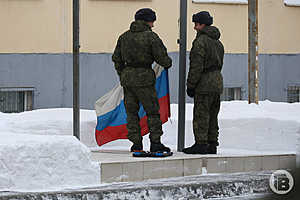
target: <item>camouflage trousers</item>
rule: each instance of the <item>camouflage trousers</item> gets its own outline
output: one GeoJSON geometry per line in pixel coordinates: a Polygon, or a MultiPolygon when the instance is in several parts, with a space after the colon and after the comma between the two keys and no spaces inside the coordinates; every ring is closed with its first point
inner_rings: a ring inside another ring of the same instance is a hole
{"type": "Polygon", "coordinates": [[[202,94],[197,94],[196,92],[194,99],[194,105],[193,130],[196,143],[202,144],[205,143],[215,142],[218,144],[219,129],[218,122],[218,115],[220,108],[220,94],[216,93],[202,94]]]}
{"type": "Polygon", "coordinates": [[[142,142],[141,129],[139,123],[140,119],[138,114],[140,106],[140,102],[142,106],[143,106],[147,116],[147,121],[150,133],[150,141],[155,143],[160,142],[160,138],[163,133],[162,128],[162,123],[160,119],[159,106],[158,100],[154,84],[149,86],[139,87],[124,87],[124,102],[126,110],[127,116],[127,121],[128,139],[132,142],[137,144],[142,142]]]}

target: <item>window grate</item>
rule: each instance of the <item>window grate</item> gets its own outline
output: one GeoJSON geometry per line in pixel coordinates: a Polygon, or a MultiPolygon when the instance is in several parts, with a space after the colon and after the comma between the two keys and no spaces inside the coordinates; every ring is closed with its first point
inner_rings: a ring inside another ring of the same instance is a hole
{"type": "Polygon", "coordinates": [[[28,111],[33,109],[33,91],[0,91],[0,112],[9,113],[16,113],[21,112],[28,111]]]}
{"type": "Polygon", "coordinates": [[[223,92],[221,96],[221,101],[228,101],[237,100],[241,100],[242,95],[241,97],[242,92],[241,87],[236,87],[232,88],[224,88],[223,92]]]}
{"type": "Polygon", "coordinates": [[[300,102],[300,86],[288,86],[287,93],[287,102],[290,103],[300,102]]]}

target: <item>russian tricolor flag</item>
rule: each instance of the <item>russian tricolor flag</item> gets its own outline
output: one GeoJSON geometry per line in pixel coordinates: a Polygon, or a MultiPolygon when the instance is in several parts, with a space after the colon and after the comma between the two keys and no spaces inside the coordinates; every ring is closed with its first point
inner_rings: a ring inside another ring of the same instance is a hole
{"type": "MultiPolygon", "coordinates": [[[[109,142],[119,139],[127,139],[127,130],[126,126],[127,122],[127,117],[125,108],[124,103],[124,95],[122,85],[118,85],[108,93],[96,101],[95,106],[97,117],[97,124],[95,132],[97,144],[100,146],[109,142]]],[[[156,89],[160,107],[160,115],[162,123],[167,122],[170,115],[170,105],[169,88],[168,71],[159,65],[155,65],[154,69],[156,76],[156,89]]],[[[140,118],[141,134],[145,135],[149,132],[147,124],[147,119],[146,114],[142,106],[140,106],[139,115],[140,118]]]]}

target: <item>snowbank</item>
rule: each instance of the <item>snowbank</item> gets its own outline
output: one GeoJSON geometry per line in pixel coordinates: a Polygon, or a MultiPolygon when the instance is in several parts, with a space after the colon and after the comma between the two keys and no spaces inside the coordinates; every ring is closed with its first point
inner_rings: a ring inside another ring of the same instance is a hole
{"type": "MultiPolygon", "coordinates": [[[[280,103],[265,101],[260,102],[259,105],[253,104],[249,104],[245,101],[233,101],[229,102],[222,102],[220,114],[219,114],[221,150],[230,151],[233,149],[245,150],[260,151],[286,152],[288,153],[296,151],[297,136],[300,134],[300,103],[289,104],[287,103],[280,103]]],[[[72,117],[73,111],[68,107],[63,109],[46,109],[38,110],[16,114],[8,114],[0,113],[0,127],[2,132],[17,134],[52,135],[72,135],[72,117]]],[[[92,149],[98,149],[95,139],[96,115],[94,110],[81,110],[81,142],[92,149]]],[[[174,103],[171,107],[171,119],[163,127],[165,133],[162,140],[176,150],[177,142],[177,117],[178,105],[174,103]]],[[[193,104],[186,104],[186,145],[191,145],[194,141],[192,128],[193,110],[193,104]]],[[[100,147],[102,149],[123,149],[127,150],[132,144],[126,140],[119,140],[100,147]]],[[[145,147],[148,148],[148,136],[144,136],[145,147]]]]}
{"type": "MultiPolygon", "coordinates": [[[[61,108],[57,109],[43,109],[19,113],[8,114],[0,112],[0,124],[1,132],[4,132],[18,134],[50,135],[72,135],[73,121],[73,110],[70,108],[61,108]]],[[[95,111],[91,110],[81,110],[81,123],[80,127],[81,131],[81,142],[89,146],[96,146],[94,131],[95,126],[96,122],[96,118],[95,111]]]]}
{"type": "Polygon", "coordinates": [[[60,136],[38,135],[3,133],[1,130],[0,151],[0,191],[21,191],[54,190],[71,187],[88,186],[95,185],[100,183],[100,173],[99,164],[92,162],[90,158],[90,150],[76,139],[72,136],[60,136]]]}
{"type": "MultiPolygon", "coordinates": [[[[300,144],[300,115],[300,104],[298,103],[291,104],[285,103],[278,103],[267,101],[259,102],[259,105],[253,104],[249,104],[245,101],[234,101],[230,102],[222,102],[219,118],[220,134],[220,154],[264,154],[287,153],[295,153],[297,152],[300,157],[300,145],[296,148],[296,143],[300,144]]],[[[177,128],[178,124],[177,117],[178,105],[173,104],[171,107],[172,118],[167,123],[163,125],[164,134],[163,137],[163,142],[169,145],[172,149],[176,150],[177,144],[177,128]]],[[[186,104],[186,130],[185,145],[188,146],[194,144],[194,139],[192,126],[193,112],[193,104],[186,104]]],[[[120,140],[105,145],[100,149],[122,149],[127,150],[130,146],[130,142],[124,140],[120,140]]],[[[147,136],[144,139],[144,146],[149,149],[149,140],[147,136]]]]}
{"type": "MultiPolygon", "coordinates": [[[[94,110],[81,110],[81,143],[72,136],[72,109],[64,109],[50,109],[38,110],[16,114],[8,114],[0,113],[0,190],[42,190],[53,186],[62,188],[93,185],[100,182],[99,166],[91,161],[88,147],[93,150],[100,149],[113,149],[128,150],[132,144],[127,140],[120,140],[109,143],[101,147],[97,147],[95,140],[96,115],[94,110]]],[[[289,104],[264,101],[258,105],[254,104],[249,105],[246,101],[235,101],[231,102],[222,102],[219,118],[220,128],[220,154],[263,154],[286,153],[296,153],[300,159],[300,145],[296,146],[300,141],[300,103],[289,104]]],[[[177,144],[177,115],[178,105],[173,104],[171,108],[172,118],[163,126],[164,134],[161,140],[175,151],[177,144]]],[[[194,141],[192,128],[193,104],[186,104],[186,146],[192,145],[194,141]]],[[[149,149],[149,137],[145,136],[143,141],[145,149],[149,149]]]]}
{"type": "MultiPolygon", "coordinates": [[[[298,135],[300,135],[300,116],[299,118],[300,107],[299,103],[290,104],[265,101],[260,102],[259,105],[253,104],[249,104],[245,101],[233,101],[229,102],[222,102],[221,109],[219,116],[220,130],[220,144],[221,152],[237,152],[244,153],[244,150],[251,151],[255,153],[265,151],[273,153],[279,152],[284,153],[295,153],[298,135]]],[[[0,113],[0,127],[3,132],[18,134],[57,135],[72,135],[72,109],[68,108],[62,109],[48,109],[38,110],[16,114],[8,114],[0,113]]],[[[81,110],[81,142],[93,150],[98,149],[95,139],[96,113],[92,110],[81,110]]],[[[178,105],[174,103],[171,107],[171,119],[163,127],[165,133],[163,136],[163,141],[174,149],[176,149],[177,143],[177,117],[178,105]]],[[[193,104],[186,104],[186,146],[193,144],[194,141],[192,128],[193,108],[193,104]]],[[[100,149],[129,149],[131,143],[126,140],[119,140],[100,147],[100,149]]],[[[145,135],[144,140],[145,148],[149,148],[149,138],[145,135]]],[[[300,146],[297,151],[300,152],[300,146]]]]}

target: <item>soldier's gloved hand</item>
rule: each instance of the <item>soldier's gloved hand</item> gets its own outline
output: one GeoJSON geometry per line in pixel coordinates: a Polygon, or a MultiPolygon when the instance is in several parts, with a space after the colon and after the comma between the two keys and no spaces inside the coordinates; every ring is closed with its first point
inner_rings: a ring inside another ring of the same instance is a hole
{"type": "Polygon", "coordinates": [[[195,93],[195,89],[189,88],[187,88],[187,95],[192,98],[194,97],[195,93]]]}

